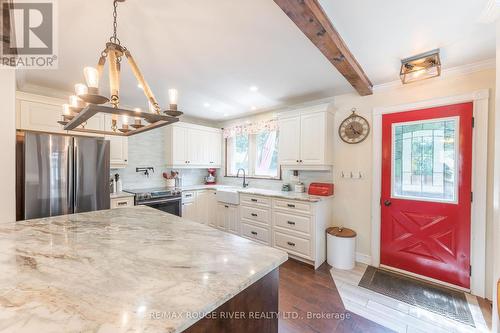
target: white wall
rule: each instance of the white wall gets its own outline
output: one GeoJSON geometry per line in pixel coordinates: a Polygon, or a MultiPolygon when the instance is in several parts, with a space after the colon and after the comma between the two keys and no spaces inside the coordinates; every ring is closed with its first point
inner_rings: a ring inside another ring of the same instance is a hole
{"type": "Polygon", "coordinates": [[[1,114],[0,129],[0,142],[2,145],[2,161],[0,164],[0,174],[3,175],[2,184],[2,191],[0,191],[0,223],[5,222],[15,221],[16,205],[15,183],[16,179],[15,158],[15,144],[16,140],[15,125],[15,97],[16,83],[15,70],[10,68],[0,67],[0,110],[1,114]]]}

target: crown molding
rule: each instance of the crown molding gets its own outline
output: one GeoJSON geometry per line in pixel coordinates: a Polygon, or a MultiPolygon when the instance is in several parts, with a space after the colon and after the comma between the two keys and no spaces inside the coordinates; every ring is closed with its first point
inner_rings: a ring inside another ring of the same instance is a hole
{"type": "MultiPolygon", "coordinates": [[[[457,76],[464,75],[485,70],[490,69],[496,68],[496,58],[492,58],[482,61],[473,63],[455,67],[447,68],[443,69],[441,76],[431,80],[441,80],[457,76]]],[[[379,84],[374,86],[374,92],[380,92],[403,87],[412,85],[411,84],[405,85],[402,84],[401,80],[395,80],[387,83],[379,84]]]]}

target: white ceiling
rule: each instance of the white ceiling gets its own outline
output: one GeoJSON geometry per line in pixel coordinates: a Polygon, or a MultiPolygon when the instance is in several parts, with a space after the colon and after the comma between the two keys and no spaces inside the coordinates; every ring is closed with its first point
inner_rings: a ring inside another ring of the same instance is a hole
{"type": "MultiPolygon", "coordinates": [[[[233,118],[243,114],[330,97],[354,90],[272,0],[128,0],[119,6],[119,38],[136,58],[146,78],[163,106],[167,105],[167,89],[175,86],[180,92],[180,106],[187,115],[215,120],[233,118]],[[252,92],[249,88],[254,85],[259,87],[259,92],[252,92]]],[[[335,26],[373,83],[380,84],[398,79],[400,58],[440,47],[445,68],[493,58],[495,51],[495,30],[492,25],[480,23],[479,19],[488,0],[422,0],[418,2],[398,0],[373,1],[369,0],[320,0],[335,26]]],[[[33,85],[70,91],[75,83],[83,81],[82,67],[96,64],[100,52],[111,33],[112,0],[59,0],[59,70],[27,70],[24,77],[25,89],[33,85]]],[[[127,65],[122,65],[122,103],[132,106],[146,108],[146,101],[127,65]]]]}

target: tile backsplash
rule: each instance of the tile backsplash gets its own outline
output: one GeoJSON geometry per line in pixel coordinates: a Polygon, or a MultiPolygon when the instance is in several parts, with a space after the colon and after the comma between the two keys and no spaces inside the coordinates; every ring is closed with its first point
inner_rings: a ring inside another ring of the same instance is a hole
{"type": "MultiPolygon", "coordinates": [[[[110,174],[110,178],[117,173],[119,174],[123,184],[123,189],[137,189],[144,188],[165,187],[165,182],[162,176],[163,172],[169,172],[173,169],[167,167],[165,148],[166,143],[165,132],[163,129],[157,129],[138,135],[129,137],[128,146],[129,152],[128,167],[121,169],[111,169],[110,174]],[[137,167],[153,167],[155,172],[146,177],[143,173],[136,172],[137,167]]],[[[191,185],[202,184],[207,173],[207,169],[184,169],[179,171],[184,186],[191,185]]]]}
{"type": "MultiPolygon", "coordinates": [[[[119,174],[123,184],[123,189],[133,189],[163,187],[166,185],[165,181],[162,176],[163,172],[169,172],[173,169],[167,167],[165,148],[166,143],[165,131],[161,129],[157,129],[138,135],[129,137],[128,146],[129,152],[128,167],[121,169],[111,169],[110,178],[117,173],[119,174]],[[154,171],[149,176],[136,172],[137,167],[153,167],[154,171]]],[[[293,187],[297,181],[293,176],[293,172],[289,170],[284,170],[282,176],[282,180],[249,179],[250,187],[254,187],[273,190],[280,190],[283,184],[291,184],[293,191],[293,187]]],[[[207,176],[207,169],[184,169],[178,170],[182,179],[182,186],[196,185],[204,183],[204,177],[207,176]]],[[[308,187],[311,182],[333,182],[333,173],[329,171],[299,171],[299,179],[308,187]]],[[[227,177],[223,177],[224,173],[223,169],[220,169],[217,176],[217,181],[219,184],[241,186],[242,179],[227,177]]]]}

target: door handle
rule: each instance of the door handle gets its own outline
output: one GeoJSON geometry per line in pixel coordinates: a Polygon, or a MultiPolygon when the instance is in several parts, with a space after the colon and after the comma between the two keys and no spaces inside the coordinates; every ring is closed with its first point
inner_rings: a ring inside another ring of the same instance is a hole
{"type": "Polygon", "coordinates": [[[392,202],[389,200],[385,200],[384,203],[385,206],[387,207],[391,206],[392,202]]]}

